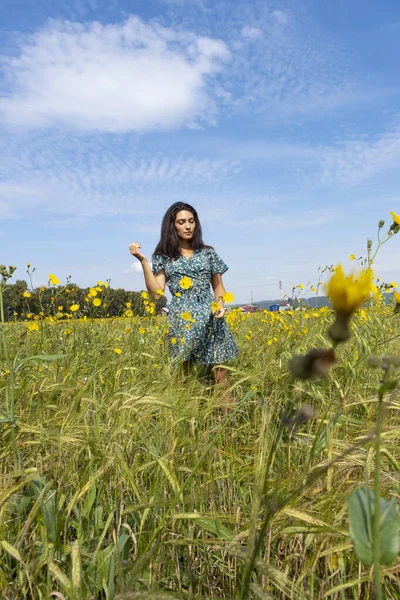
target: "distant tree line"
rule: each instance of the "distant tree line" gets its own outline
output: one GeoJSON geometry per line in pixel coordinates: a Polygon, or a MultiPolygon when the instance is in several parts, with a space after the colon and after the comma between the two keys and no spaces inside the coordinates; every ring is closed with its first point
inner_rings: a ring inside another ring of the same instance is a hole
{"type": "MultiPolygon", "coordinates": [[[[87,288],[81,288],[76,284],[68,282],[66,286],[45,286],[30,289],[26,281],[18,279],[14,284],[6,285],[3,298],[5,319],[11,320],[29,315],[52,316],[71,313],[71,306],[79,306],[75,313],[96,318],[122,316],[131,310],[134,316],[146,316],[146,301],[140,292],[127,291],[121,288],[115,289],[103,284],[87,288]]],[[[166,306],[167,302],[166,298],[162,297],[155,302],[154,314],[158,314],[162,308],[166,306]]],[[[147,301],[153,302],[150,296],[147,301]]]]}

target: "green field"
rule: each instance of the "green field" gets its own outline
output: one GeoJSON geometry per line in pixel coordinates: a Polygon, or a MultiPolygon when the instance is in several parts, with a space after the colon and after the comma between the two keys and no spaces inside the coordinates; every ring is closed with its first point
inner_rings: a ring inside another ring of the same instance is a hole
{"type": "MultiPolygon", "coordinates": [[[[373,598],[373,568],[363,566],[355,556],[349,530],[346,498],[368,478],[373,488],[375,456],[373,435],[367,436],[376,423],[377,391],[383,371],[368,367],[368,357],[399,353],[398,317],[391,307],[378,306],[360,311],[352,320],[352,339],[338,348],[338,360],[325,378],[294,380],[288,372],[288,359],[316,347],[329,347],[325,332],[334,315],[329,309],[270,314],[262,312],[244,317],[235,312],[228,317],[241,352],[231,369],[230,382],[235,400],[234,410],[225,416],[221,412],[222,391],[212,386],[209,372],[195,368],[186,383],[172,370],[167,351],[164,317],[122,318],[83,321],[74,317],[65,322],[5,323],[0,368],[0,392],[2,399],[0,517],[0,596],[12,600],[31,598],[290,598],[373,598]],[[314,408],[314,418],[302,420],[296,412],[304,403],[314,408]]],[[[395,390],[387,395],[382,428],[380,479],[382,498],[399,497],[399,399],[395,390]]],[[[383,598],[400,598],[398,565],[382,566],[383,598]]]]}

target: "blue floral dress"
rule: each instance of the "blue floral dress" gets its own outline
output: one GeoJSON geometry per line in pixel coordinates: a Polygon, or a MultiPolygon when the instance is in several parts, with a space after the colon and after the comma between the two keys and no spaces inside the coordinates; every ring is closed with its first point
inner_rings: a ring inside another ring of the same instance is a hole
{"type": "Polygon", "coordinates": [[[183,256],[177,259],[172,259],[159,255],[152,255],[152,268],[154,275],[164,270],[167,284],[172,296],[168,318],[170,326],[169,331],[170,349],[173,360],[177,362],[189,360],[202,364],[220,365],[234,358],[238,352],[232,333],[224,318],[218,319],[214,318],[211,308],[211,303],[214,299],[211,289],[211,277],[218,273],[222,274],[229,270],[227,266],[211,247],[195,250],[189,259],[183,256]],[[188,277],[191,281],[190,289],[182,289],[180,282],[183,277],[188,277]]]}

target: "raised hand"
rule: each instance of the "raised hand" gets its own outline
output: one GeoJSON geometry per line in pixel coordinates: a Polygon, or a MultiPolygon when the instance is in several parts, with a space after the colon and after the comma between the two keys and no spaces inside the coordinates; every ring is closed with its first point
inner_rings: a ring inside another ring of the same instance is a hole
{"type": "Polygon", "coordinates": [[[129,247],[130,253],[141,262],[147,260],[145,255],[144,254],[140,252],[141,246],[141,244],[137,242],[133,242],[129,247]]]}

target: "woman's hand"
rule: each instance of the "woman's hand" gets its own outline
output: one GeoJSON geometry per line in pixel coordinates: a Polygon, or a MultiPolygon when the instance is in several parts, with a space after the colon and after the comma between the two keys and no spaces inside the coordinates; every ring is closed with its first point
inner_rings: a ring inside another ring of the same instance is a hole
{"type": "Polygon", "coordinates": [[[220,304],[218,310],[214,312],[213,313],[214,318],[219,319],[224,317],[225,313],[225,306],[222,304],[220,304]]]}
{"type": "Polygon", "coordinates": [[[140,252],[141,244],[136,242],[130,244],[129,249],[131,254],[141,262],[147,260],[146,256],[140,252]]]}

